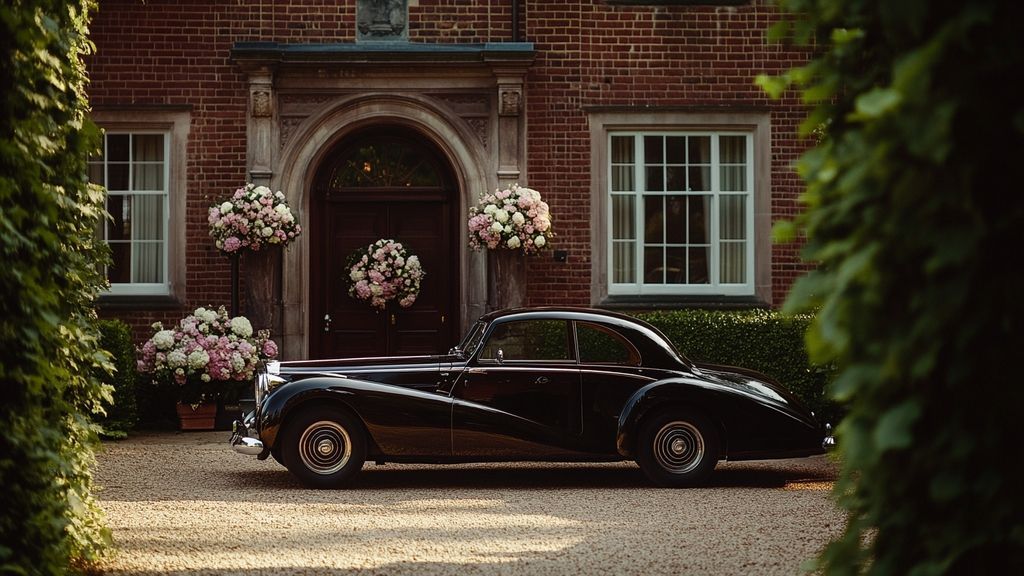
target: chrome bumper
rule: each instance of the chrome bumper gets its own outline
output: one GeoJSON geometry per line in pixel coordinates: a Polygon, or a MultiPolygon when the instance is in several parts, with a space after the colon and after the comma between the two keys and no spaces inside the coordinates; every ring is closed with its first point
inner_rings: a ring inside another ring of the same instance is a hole
{"type": "Polygon", "coordinates": [[[248,425],[249,418],[246,418],[246,422],[239,421],[237,420],[233,422],[231,438],[229,442],[233,449],[238,453],[251,456],[256,456],[261,460],[266,458],[269,454],[262,441],[255,437],[257,434],[248,425]]]}
{"type": "Polygon", "coordinates": [[[832,428],[831,424],[825,424],[825,435],[822,442],[822,448],[827,451],[834,449],[836,445],[836,440],[832,433],[832,428]]]}

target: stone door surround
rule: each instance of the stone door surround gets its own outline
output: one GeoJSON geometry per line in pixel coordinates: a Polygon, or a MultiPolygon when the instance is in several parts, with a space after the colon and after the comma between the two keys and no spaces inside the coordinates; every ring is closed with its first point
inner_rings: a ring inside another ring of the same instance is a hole
{"type": "MultiPolygon", "coordinates": [[[[402,43],[360,44],[282,44],[274,42],[241,42],[234,45],[230,56],[246,76],[249,95],[246,118],[247,168],[250,181],[283,191],[302,222],[309,209],[309,193],[317,167],[332,146],[354,131],[376,124],[400,125],[417,131],[437,146],[452,165],[460,191],[462,210],[458,224],[464,223],[468,209],[481,192],[516,182],[527,182],[525,146],[527,125],[525,76],[536,55],[531,43],[454,44],[450,45],[402,43]]],[[[303,235],[283,253],[281,291],[275,303],[282,326],[276,327],[286,360],[308,356],[308,332],[312,328],[307,303],[309,268],[309,235],[303,235]]],[[[487,309],[486,258],[463,244],[458,263],[464,299],[460,316],[464,324],[475,319],[487,309]]]]}

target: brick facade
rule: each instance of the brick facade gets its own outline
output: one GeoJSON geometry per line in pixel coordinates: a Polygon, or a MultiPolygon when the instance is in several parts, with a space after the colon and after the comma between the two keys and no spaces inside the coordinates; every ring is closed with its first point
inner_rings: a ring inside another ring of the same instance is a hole
{"type": "MultiPolygon", "coordinates": [[[[552,208],[558,249],[569,252],[564,264],[549,257],[530,259],[527,304],[591,305],[592,253],[603,245],[594,245],[590,211],[592,174],[589,114],[596,109],[641,112],[648,110],[759,112],[771,115],[771,219],[793,216],[802,187],[791,166],[808,144],[794,135],[805,112],[794,95],[772,102],[751,82],[757,73],[778,73],[802,63],[807,55],[764,43],[764,31],[779,16],[763,0],[739,6],[615,6],[599,0],[564,2],[520,0],[520,40],[532,43],[537,55],[525,78],[526,162],[529,186],[541,191],[552,208]]],[[[333,44],[355,42],[356,14],[355,1],[294,0],[217,2],[182,0],[104,0],[90,27],[97,53],[88,59],[90,104],[96,109],[187,109],[192,120],[187,145],[184,293],[178,304],[122,303],[103,312],[131,322],[140,338],[155,319],[171,323],[196,305],[225,304],[230,300],[229,261],[215,249],[207,234],[206,209],[247,180],[247,106],[249,91],[245,74],[229,55],[237,42],[333,44]]],[[[508,42],[512,39],[512,0],[410,0],[408,18],[409,42],[434,44],[508,42]]],[[[771,306],[779,305],[795,278],[806,270],[793,246],[774,246],[771,250],[771,306]]]]}

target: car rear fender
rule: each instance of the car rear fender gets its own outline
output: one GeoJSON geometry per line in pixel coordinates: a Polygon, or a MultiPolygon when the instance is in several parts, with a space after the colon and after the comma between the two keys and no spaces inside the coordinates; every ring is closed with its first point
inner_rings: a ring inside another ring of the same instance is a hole
{"type": "Polygon", "coordinates": [[[684,378],[676,377],[653,382],[637,390],[625,403],[619,415],[616,443],[617,451],[623,456],[631,459],[635,457],[636,435],[643,420],[650,415],[673,407],[686,408],[698,411],[710,419],[719,429],[722,458],[728,453],[728,438],[720,415],[731,404],[735,402],[728,390],[710,383],[684,378]]]}

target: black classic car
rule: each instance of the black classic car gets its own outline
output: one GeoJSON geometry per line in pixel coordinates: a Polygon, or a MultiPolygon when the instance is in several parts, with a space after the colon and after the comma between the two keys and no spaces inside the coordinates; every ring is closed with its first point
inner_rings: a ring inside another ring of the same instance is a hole
{"type": "Polygon", "coordinates": [[[830,439],[809,410],[785,388],[761,374],[737,368],[697,364],[686,359],[658,329],[632,317],[598,310],[567,308],[536,308],[499,311],[481,317],[458,346],[442,356],[347,359],[270,363],[256,378],[256,410],[237,423],[230,442],[239,453],[277,459],[309,487],[341,487],[357,473],[366,461],[436,463],[496,461],[600,461],[635,460],[650,479],[660,486],[690,486],[705,480],[720,459],[740,460],[794,457],[821,453],[830,439]]]}

